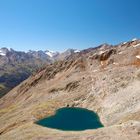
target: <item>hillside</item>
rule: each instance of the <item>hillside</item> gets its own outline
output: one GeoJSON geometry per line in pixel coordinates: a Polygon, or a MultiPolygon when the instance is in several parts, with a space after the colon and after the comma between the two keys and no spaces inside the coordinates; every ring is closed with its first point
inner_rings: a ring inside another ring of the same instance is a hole
{"type": "Polygon", "coordinates": [[[51,63],[55,61],[60,59],[62,60],[73,53],[75,52],[73,51],[75,50],[71,49],[62,53],[54,52],[46,50],[47,51],[31,51],[31,50],[27,52],[16,51],[12,49],[2,48],[0,50],[0,97],[2,97],[4,95],[14,87],[26,79],[32,74],[46,65],[51,63]]]}
{"type": "Polygon", "coordinates": [[[45,67],[33,75],[16,87],[3,97],[0,100],[0,140],[72,140],[136,140],[140,140],[140,85],[140,40],[132,40],[132,41],[113,46],[112,45],[104,44],[95,48],[90,48],[77,53],[75,53],[63,60],[55,62],[45,67]],[[56,110],[62,107],[66,107],[67,106],[80,107],[95,111],[100,116],[100,120],[105,127],[99,129],[76,132],[72,131],[62,131],[43,127],[35,124],[36,121],[47,116],[54,114],[56,110]]]}

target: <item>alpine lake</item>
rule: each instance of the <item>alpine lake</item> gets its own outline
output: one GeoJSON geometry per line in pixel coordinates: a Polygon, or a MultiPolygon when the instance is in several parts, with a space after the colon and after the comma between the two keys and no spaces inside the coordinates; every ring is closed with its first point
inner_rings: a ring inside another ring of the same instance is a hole
{"type": "Polygon", "coordinates": [[[94,112],[87,109],[74,107],[63,107],[65,108],[61,108],[56,111],[55,115],[47,117],[36,122],[36,124],[46,127],[50,128],[57,129],[65,131],[80,131],[90,129],[95,129],[99,128],[104,127],[102,123],[101,123],[98,115],[94,112]]]}

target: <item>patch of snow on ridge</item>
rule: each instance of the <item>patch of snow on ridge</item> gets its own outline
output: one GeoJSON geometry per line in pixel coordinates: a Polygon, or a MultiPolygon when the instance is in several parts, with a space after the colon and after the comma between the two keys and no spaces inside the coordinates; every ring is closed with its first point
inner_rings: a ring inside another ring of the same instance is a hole
{"type": "Polygon", "coordinates": [[[5,56],[7,54],[5,53],[1,50],[0,49],[0,54],[1,56],[5,56]]]}
{"type": "Polygon", "coordinates": [[[137,39],[138,38],[133,38],[132,41],[136,41],[137,39]]]}
{"type": "Polygon", "coordinates": [[[74,53],[76,53],[80,52],[80,50],[74,50],[74,53]]]}
{"type": "Polygon", "coordinates": [[[53,56],[52,52],[47,51],[47,52],[44,53],[51,57],[53,57],[53,56]]]}
{"type": "Polygon", "coordinates": [[[128,42],[124,42],[122,44],[124,45],[128,42]]]}
{"type": "Polygon", "coordinates": [[[140,59],[140,55],[137,55],[136,58],[140,59]]]}
{"type": "Polygon", "coordinates": [[[57,52],[55,52],[46,50],[45,53],[46,54],[50,57],[53,57],[59,53],[57,52]]]}

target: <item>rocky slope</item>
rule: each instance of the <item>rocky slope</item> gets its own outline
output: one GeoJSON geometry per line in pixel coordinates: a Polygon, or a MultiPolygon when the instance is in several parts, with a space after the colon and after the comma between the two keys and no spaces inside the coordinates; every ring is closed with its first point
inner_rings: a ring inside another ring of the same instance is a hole
{"type": "Polygon", "coordinates": [[[1,48],[0,51],[0,98],[14,87],[27,78],[33,73],[45,65],[53,62],[59,59],[64,59],[68,56],[72,54],[76,50],[71,49],[62,53],[54,52],[46,50],[47,51],[31,51],[31,50],[26,53],[13,50],[14,49],[1,48]]]}
{"type": "Polygon", "coordinates": [[[40,58],[35,57],[32,55],[28,53],[23,52],[15,51],[11,49],[10,50],[6,48],[1,48],[0,51],[0,96],[2,96],[14,87],[27,78],[40,67],[44,64],[49,63],[49,60],[47,58],[43,60],[40,56],[40,58]]]}
{"type": "Polygon", "coordinates": [[[31,76],[11,91],[6,95],[0,99],[0,139],[3,140],[65,140],[115,140],[140,140],[140,69],[140,40],[134,40],[129,42],[120,44],[115,46],[104,44],[96,48],[91,48],[72,55],[63,61],[59,61],[45,67],[36,74],[31,76]],[[53,114],[57,109],[68,105],[71,106],[87,108],[87,109],[95,111],[100,117],[101,122],[103,123],[105,127],[100,129],[76,132],[70,131],[62,131],[46,128],[34,123],[39,119],[53,114]]]}

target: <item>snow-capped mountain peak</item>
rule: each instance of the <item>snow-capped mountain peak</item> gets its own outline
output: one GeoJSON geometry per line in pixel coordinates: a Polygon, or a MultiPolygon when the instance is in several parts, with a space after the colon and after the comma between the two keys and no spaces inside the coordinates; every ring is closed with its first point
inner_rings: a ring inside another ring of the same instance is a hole
{"type": "Polygon", "coordinates": [[[1,50],[0,49],[0,54],[1,56],[5,56],[6,54],[1,50]]]}
{"type": "Polygon", "coordinates": [[[6,54],[9,50],[6,48],[0,48],[0,55],[2,56],[6,56],[6,54]]]}
{"type": "Polygon", "coordinates": [[[74,53],[77,53],[81,51],[76,49],[75,48],[74,53]]]}
{"type": "Polygon", "coordinates": [[[53,57],[59,53],[57,52],[55,52],[46,50],[45,53],[46,54],[50,57],[53,57]]]}

